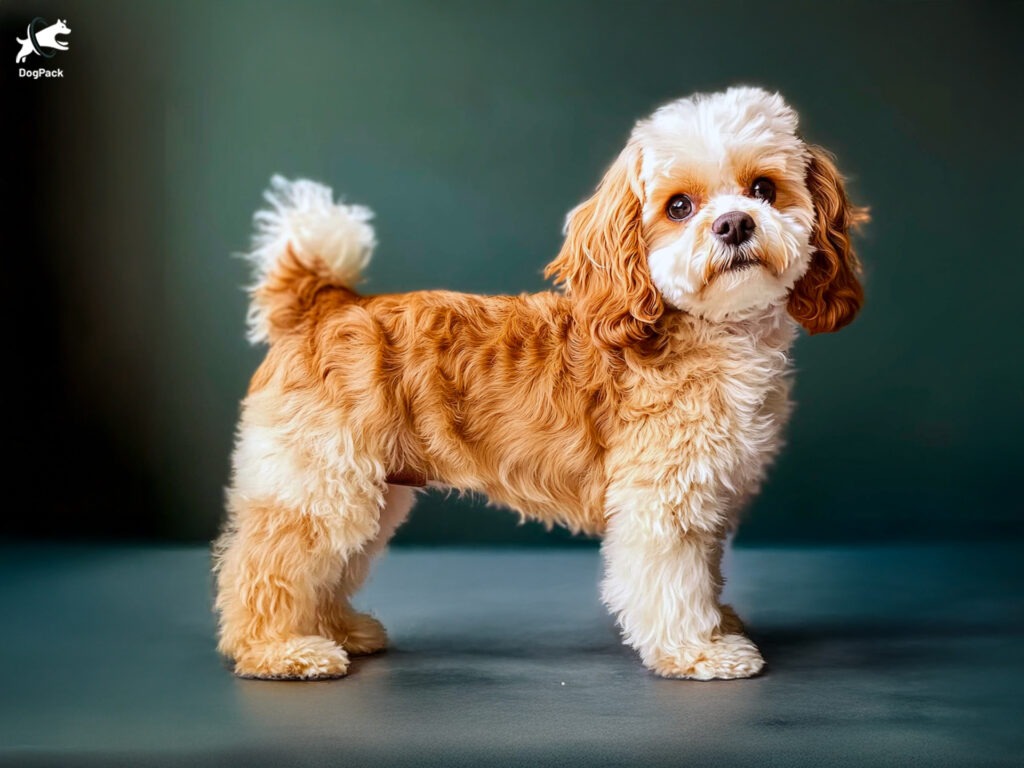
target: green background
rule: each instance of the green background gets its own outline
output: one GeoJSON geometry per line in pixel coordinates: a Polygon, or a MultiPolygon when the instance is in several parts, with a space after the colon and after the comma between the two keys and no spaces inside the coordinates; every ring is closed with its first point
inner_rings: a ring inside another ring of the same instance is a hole
{"type": "MultiPolygon", "coordinates": [[[[216,533],[239,399],[262,353],[243,341],[246,265],[229,255],[246,248],[252,213],[272,172],[317,178],[376,211],[379,245],[364,288],[368,293],[439,287],[490,294],[541,290],[541,269],[558,249],[563,217],[593,186],[639,117],[671,98],[745,82],[780,90],[801,113],[804,136],[835,151],[857,201],[872,206],[873,221],[859,242],[867,273],[868,304],[855,324],[836,335],[801,339],[796,350],[798,404],[786,449],[741,530],[741,541],[872,541],[1020,536],[1022,447],[1021,289],[1024,269],[1019,196],[1024,172],[1020,100],[1022,7],[1020,3],[196,2],[48,2],[0,3],[3,41],[22,35],[32,16],[68,19],[71,49],[44,63],[65,70],[61,81],[15,79],[15,42],[2,48],[8,232],[8,349],[18,362],[10,436],[24,457],[15,477],[34,491],[40,505],[6,525],[16,535],[206,539],[216,533]]],[[[555,544],[576,541],[470,500],[428,496],[398,541],[555,544]]]]}

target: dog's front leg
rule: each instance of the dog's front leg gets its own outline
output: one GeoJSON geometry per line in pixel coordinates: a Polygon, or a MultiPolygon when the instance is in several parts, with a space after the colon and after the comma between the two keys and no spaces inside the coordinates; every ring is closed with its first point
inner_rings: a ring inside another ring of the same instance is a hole
{"type": "Polygon", "coordinates": [[[652,494],[628,490],[619,496],[631,499],[611,514],[602,548],[605,564],[602,598],[622,627],[624,642],[638,651],[645,666],[663,676],[704,680],[751,677],[759,672],[765,664],[756,646],[743,633],[734,612],[719,605],[720,582],[719,567],[722,539],[718,532],[681,528],[677,510],[652,494]]]}

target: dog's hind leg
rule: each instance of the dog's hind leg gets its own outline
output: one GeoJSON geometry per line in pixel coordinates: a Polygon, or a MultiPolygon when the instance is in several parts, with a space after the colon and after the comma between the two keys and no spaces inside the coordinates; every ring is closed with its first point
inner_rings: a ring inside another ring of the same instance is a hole
{"type": "Polygon", "coordinates": [[[377,537],[386,491],[383,469],[355,439],[311,402],[255,396],[247,402],[235,455],[235,480],[228,496],[229,525],[217,545],[217,608],[220,620],[219,651],[234,659],[238,676],[271,679],[316,679],[342,676],[347,672],[348,657],[343,647],[322,633],[319,608],[324,595],[334,590],[346,568],[358,562],[368,544],[377,537]]]}
{"type": "Polygon", "coordinates": [[[381,622],[368,613],[358,612],[352,606],[350,600],[366,579],[375,558],[380,555],[397,528],[404,522],[415,502],[415,491],[405,486],[389,485],[385,500],[384,507],[381,512],[378,533],[359,554],[349,558],[341,572],[340,578],[334,590],[322,594],[319,611],[320,634],[332,639],[344,648],[349,654],[366,654],[378,652],[387,647],[387,634],[381,622]]]}

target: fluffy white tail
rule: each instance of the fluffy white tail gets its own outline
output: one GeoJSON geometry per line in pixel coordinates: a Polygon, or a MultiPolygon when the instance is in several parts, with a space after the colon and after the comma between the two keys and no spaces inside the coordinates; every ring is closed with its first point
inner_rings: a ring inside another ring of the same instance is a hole
{"type": "Polygon", "coordinates": [[[335,202],[331,188],[308,180],[289,180],[275,175],[264,197],[270,205],[254,215],[255,232],[252,247],[247,256],[254,268],[254,281],[249,289],[251,300],[248,315],[248,339],[254,343],[272,340],[278,332],[290,328],[301,313],[302,286],[325,283],[351,288],[358,283],[376,244],[375,233],[369,222],[373,215],[369,208],[335,202]]]}

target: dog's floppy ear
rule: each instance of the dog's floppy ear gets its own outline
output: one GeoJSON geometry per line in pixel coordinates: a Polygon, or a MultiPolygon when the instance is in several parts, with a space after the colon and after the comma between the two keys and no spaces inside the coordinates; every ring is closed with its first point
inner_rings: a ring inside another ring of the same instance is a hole
{"type": "Polygon", "coordinates": [[[545,270],[545,277],[553,276],[573,301],[576,318],[588,326],[595,344],[604,349],[620,348],[641,342],[649,336],[653,325],[663,312],[662,299],[650,276],[647,259],[647,247],[642,234],[642,190],[638,174],[640,155],[638,147],[627,146],[604,176],[593,196],[572,210],[567,218],[564,244],[558,256],[545,270]]]}
{"type": "Polygon", "coordinates": [[[850,230],[869,219],[867,209],[852,205],[847,197],[842,177],[829,153],[817,146],[808,146],[811,155],[805,178],[813,200],[815,215],[814,227],[811,236],[812,253],[810,266],[804,276],[797,281],[788,300],[788,312],[812,334],[836,331],[852,321],[863,303],[863,290],[859,281],[860,265],[851,243],[850,230]]]}

